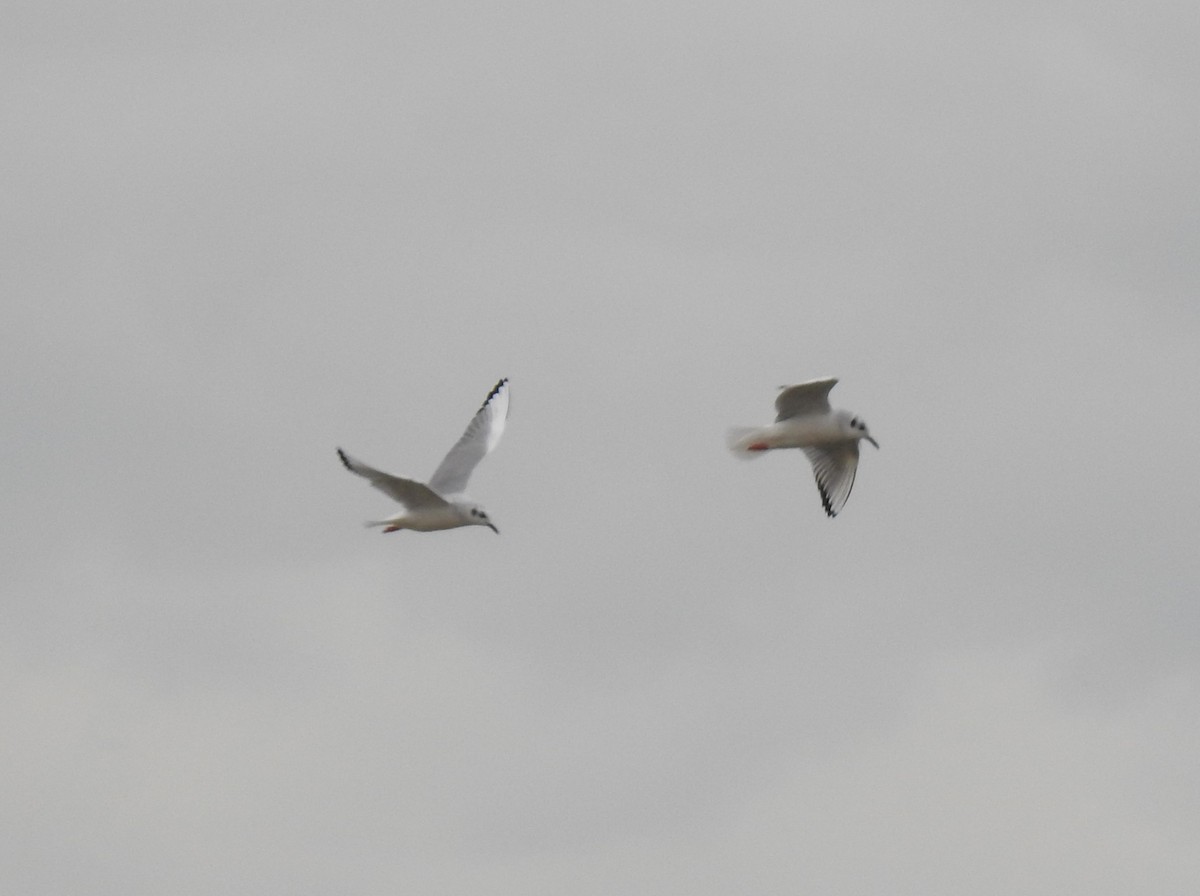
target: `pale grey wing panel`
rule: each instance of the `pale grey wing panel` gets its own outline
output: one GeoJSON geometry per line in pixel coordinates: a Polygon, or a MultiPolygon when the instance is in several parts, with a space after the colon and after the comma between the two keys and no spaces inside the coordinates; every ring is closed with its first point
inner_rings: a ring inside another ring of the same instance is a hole
{"type": "Polygon", "coordinates": [[[859,456],[858,446],[856,442],[848,442],[831,449],[812,447],[802,449],[812,465],[823,506],[828,516],[833,517],[843,508],[851,492],[855,479],[859,456]]]}
{"type": "Polygon", "coordinates": [[[352,472],[367,479],[371,485],[388,495],[409,510],[446,505],[446,501],[425,485],[416,481],[394,476],[375,469],[351,457],[339,448],[338,454],[345,467],[352,472]]]}
{"type": "Polygon", "coordinates": [[[777,412],[776,422],[795,417],[816,413],[827,413],[831,410],[828,397],[830,391],[837,382],[837,378],[826,378],[784,387],[776,399],[775,405],[777,412]]]}
{"type": "Polygon", "coordinates": [[[445,457],[430,479],[429,486],[440,495],[455,495],[464,492],[470,476],[476,466],[497,444],[504,430],[509,410],[509,396],[508,379],[504,378],[499,381],[489,394],[459,440],[445,457]]]}

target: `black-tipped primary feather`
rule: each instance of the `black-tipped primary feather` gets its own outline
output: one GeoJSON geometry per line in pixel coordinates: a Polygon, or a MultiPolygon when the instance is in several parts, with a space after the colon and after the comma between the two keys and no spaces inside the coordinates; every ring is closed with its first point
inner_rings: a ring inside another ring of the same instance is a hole
{"type": "Polygon", "coordinates": [[[371,485],[388,495],[409,510],[446,505],[446,501],[427,486],[419,482],[394,476],[375,469],[347,455],[342,449],[338,448],[337,452],[343,464],[349,471],[367,479],[371,485]]]}
{"type": "Polygon", "coordinates": [[[461,494],[465,489],[469,478],[475,467],[497,444],[503,432],[508,415],[509,403],[508,378],[502,378],[492,389],[458,441],[445,457],[430,479],[429,486],[440,495],[461,494]]]}
{"type": "Polygon", "coordinates": [[[857,443],[851,442],[830,448],[808,447],[802,449],[812,464],[814,475],[824,508],[828,516],[835,517],[844,506],[851,492],[855,479],[859,456],[857,443]]]}

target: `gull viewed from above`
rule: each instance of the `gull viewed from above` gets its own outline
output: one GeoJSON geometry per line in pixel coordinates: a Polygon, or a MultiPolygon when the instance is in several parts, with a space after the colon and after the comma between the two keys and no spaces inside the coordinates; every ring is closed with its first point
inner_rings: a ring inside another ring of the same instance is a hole
{"type": "Polygon", "coordinates": [[[387,474],[357,461],[338,448],[336,452],[348,470],[369,480],[372,485],[403,505],[403,512],[383,520],[366,522],[367,526],[382,526],[384,534],[400,530],[433,531],[476,525],[486,526],[498,534],[498,530],[480,505],[461,499],[472,470],[497,444],[504,430],[509,410],[508,378],[502,378],[490,392],[460,438],[435,471],[428,484],[387,474]]]}
{"type": "Polygon", "coordinates": [[[838,379],[826,378],[783,387],[775,402],[777,413],[776,422],[765,427],[732,429],[729,433],[730,449],[741,456],[752,457],[769,450],[784,448],[801,448],[812,464],[823,506],[828,516],[835,517],[848,499],[854,482],[859,458],[858,440],[866,440],[878,449],[863,420],[847,411],[831,409],[828,396],[838,379]]]}

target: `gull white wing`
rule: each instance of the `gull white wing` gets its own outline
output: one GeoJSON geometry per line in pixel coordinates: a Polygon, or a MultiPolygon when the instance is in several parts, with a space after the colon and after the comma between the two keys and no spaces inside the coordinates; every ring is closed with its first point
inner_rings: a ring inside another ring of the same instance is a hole
{"type": "Polygon", "coordinates": [[[802,449],[811,462],[824,509],[829,517],[835,517],[847,501],[854,484],[859,457],[858,442],[850,441],[827,447],[807,447],[802,449]]]}
{"type": "Polygon", "coordinates": [[[817,413],[829,413],[831,409],[828,397],[830,391],[837,382],[838,378],[826,378],[783,387],[775,402],[777,413],[776,422],[800,416],[817,413]]]}
{"type": "Polygon", "coordinates": [[[491,391],[459,440],[445,457],[430,479],[429,487],[440,495],[457,495],[464,491],[470,476],[476,466],[497,444],[504,430],[509,410],[509,391],[507,378],[502,378],[491,391]]]}
{"type": "Polygon", "coordinates": [[[352,472],[367,479],[371,485],[388,495],[409,510],[442,506],[449,506],[447,502],[435,492],[425,485],[416,481],[394,476],[375,469],[351,457],[339,448],[337,452],[345,467],[352,472]]]}

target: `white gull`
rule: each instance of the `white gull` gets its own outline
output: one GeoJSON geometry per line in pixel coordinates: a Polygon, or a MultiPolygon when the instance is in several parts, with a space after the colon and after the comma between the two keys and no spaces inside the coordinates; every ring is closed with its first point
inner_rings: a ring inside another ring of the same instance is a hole
{"type": "Polygon", "coordinates": [[[824,509],[833,518],[844,506],[853,486],[859,459],[859,440],[866,440],[879,449],[862,419],[848,411],[831,409],[828,396],[838,379],[826,378],[783,387],[775,402],[777,414],[775,423],[763,427],[731,429],[729,433],[730,449],[743,457],[753,457],[770,450],[786,448],[801,448],[811,462],[824,509]]]}
{"type": "Polygon", "coordinates": [[[492,389],[458,441],[442,461],[427,484],[381,472],[353,458],[338,447],[337,453],[348,470],[367,479],[372,485],[403,505],[404,511],[386,519],[367,522],[366,526],[382,526],[385,533],[401,530],[434,531],[474,525],[486,526],[498,533],[497,529],[481,506],[462,497],[473,469],[497,444],[504,430],[509,410],[508,380],[504,377],[492,389]]]}

